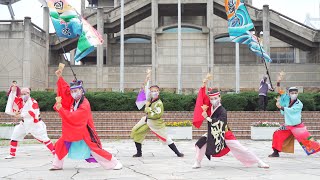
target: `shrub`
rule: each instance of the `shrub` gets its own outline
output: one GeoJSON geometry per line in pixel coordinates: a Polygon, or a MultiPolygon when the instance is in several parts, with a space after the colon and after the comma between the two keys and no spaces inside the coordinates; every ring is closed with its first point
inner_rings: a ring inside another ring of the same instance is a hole
{"type": "Polygon", "coordinates": [[[298,99],[303,103],[303,110],[306,111],[314,111],[316,108],[314,98],[314,94],[312,94],[302,93],[298,95],[298,99]]]}
{"type": "MultiPolygon", "coordinates": [[[[138,110],[135,104],[135,101],[137,96],[137,92],[127,92],[123,93],[117,92],[87,92],[85,95],[89,101],[91,105],[91,109],[94,111],[136,111],[138,110]]],[[[258,106],[259,97],[257,92],[245,92],[237,94],[222,94],[222,103],[225,108],[229,111],[255,111],[259,110],[259,104],[258,106]]],[[[160,99],[164,102],[164,111],[193,111],[195,105],[197,94],[186,95],[182,95],[166,92],[160,92],[160,99]]],[[[32,91],[31,95],[34,99],[38,101],[41,111],[53,111],[53,106],[55,102],[55,98],[56,94],[53,92],[36,91],[32,91]]],[[[301,93],[298,98],[301,100],[304,105],[303,110],[307,111],[311,111],[320,110],[320,93],[301,93]]],[[[268,100],[267,111],[277,111],[278,109],[275,104],[276,102],[275,97],[278,97],[277,93],[268,93],[268,100]]],[[[7,100],[6,92],[0,92],[0,110],[4,112],[7,100]]]]}
{"type": "Polygon", "coordinates": [[[222,103],[226,110],[231,111],[244,111],[245,107],[249,104],[248,103],[245,97],[238,94],[227,94],[222,96],[222,103]]]}

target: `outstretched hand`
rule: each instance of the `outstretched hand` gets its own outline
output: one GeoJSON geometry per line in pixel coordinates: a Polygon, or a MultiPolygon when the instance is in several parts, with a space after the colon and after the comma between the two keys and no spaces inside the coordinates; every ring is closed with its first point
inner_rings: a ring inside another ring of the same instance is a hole
{"type": "Polygon", "coordinates": [[[213,77],[209,72],[204,79],[203,82],[202,87],[205,87],[207,84],[210,79],[211,81],[213,77]]]}
{"type": "Polygon", "coordinates": [[[21,117],[21,112],[19,111],[17,112],[15,112],[15,116],[13,116],[17,119],[21,117]]]}

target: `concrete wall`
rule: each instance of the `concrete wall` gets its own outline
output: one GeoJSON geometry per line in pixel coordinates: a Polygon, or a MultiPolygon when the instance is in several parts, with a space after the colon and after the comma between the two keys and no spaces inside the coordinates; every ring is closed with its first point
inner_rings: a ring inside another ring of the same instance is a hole
{"type": "MultiPolygon", "coordinates": [[[[320,64],[301,64],[298,66],[294,64],[278,64],[270,66],[271,73],[271,77],[274,87],[275,83],[276,77],[280,71],[284,70],[286,75],[282,83],[283,87],[297,86],[308,87],[319,87],[320,77],[320,64]]],[[[183,58],[182,75],[183,84],[182,85],[183,89],[193,89],[195,92],[199,87],[203,78],[207,72],[205,62],[199,61],[195,61],[191,64],[184,61],[183,58]]],[[[257,90],[261,79],[265,72],[265,68],[263,64],[257,64],[253,65],[243,64],[240,67],[240,86],[241,90],[257,90]]],[[[214,78],[212,86],[220,88],[224,90],[235,90],[235,65],[227,65],[215,64],[213,74],[214,78]]],[[[157,79],[160,87],[174,89],[177,87],[177,66],[174,64],[159,64],[157,71],[157,79]]],[[[138,90],[145,77],[145,71],[152,66],[125,66],[125,83],[124,88],[138,90]]],[[[77,78],[83,80],[86,89],[96,88],[96,66],[72,66],[77,76],[77,78]]],[[[119,86],[119,67],[103,67],[103,89],[99,90],[117,91],[119,86]]],[[[57,79],[54,73],[58,66],[49,66],[49,88],[53,89],[56,88],[56,81],[57,79]]],[[[73,79],[70,68],[66,65],[63,75],[67,82],[71,82],[73,79]]]]}
{"type": "MultiPolygon", "coordinates": [[[[235,64],[235,43],[231,42],[224,43],[220,42],[216,42],[214,46],[214,63],[217,64],[235,64]]],[[[240,44],[240,64],[256,64],[257,62],[261,62],[260,60],[254,53],[250,51],[247,45],[244,45],[240,44]]]]}
{"type": "MultiPolygon", "coordinates": [[[[126,43],[124,47],[125,48],[124,55],[124,59],[125,65],[135,64],[136,65],[148,64],[151,65],[151,44],[149,43],[126,43]]],[[[119,65],[120,63],[120,44],[118,43],[114,43],[116,44],[111,44],[111,53],[110,54],[112,59],[107,61],[107,65],[119,65]]]]}
{"type": "MultiPolygon", "coordinates": [[[[139,66],[127,66],[124,68],[125,74],[124,80],[125,82],[124,86],[127,90],[129,88],[132,89],[139,89],[145,77],[145,73],[148,68],[151,68],[151,66],[145,65],[139,66]]],[[[84,81],[84,86],[86,89],[97,88],[97,78],[96,74],[97,68],[96,66],[72,66],[74,71],[77,76],[77,79],[80,79],[84,81]]],[[[119,67],[103,67],[102,72],[103,70],[103,89],[99,90],[108,90],[108,91],[112,90],[116,91],[119,90],[119,84],[120,80],[119,67]]],[[[57,79],[54,73],[57,69],[57,66],[49,66],[49,88],[53,89],[56,88],[56,83],[57,79]]],[[[74,78],[69,67],[66,65],[63,75],[67,82],[71,82],[74,78]]]]}
{"type": "MultiPolygon", "coordinates": [[[[145,19],[144,20],[137,23],[125,29],[125,34],[142,34],[146,35],[151,36],[151,30],[152,32],[151,25],[151,17],[149,17],[145,19]]],[[[117,36],[120,36],[120,33],[117,33],[117,36]]]]}
{"type": "Polygon", "coordinates": [[[33,26],[30,22],[25,22],[23,26],[23,21],[19,22],[15,22],[10,24],[1,24],[0,27],[0,90],[7,90],[13,80],[17,80],[20,86],[29,86],[33,89],[39,89],[43,90],[47,88],[48,66],[45,54],[45,44],[46,42],[45,33],[41,30],[33,26]],[[30,62],[30,66],[24,66],[22,62],[30,62]],[[23,77],[24,72],[27,72],[28,77],[23,77]],[[27,44],[30,48],[29,47],[26,53],[25,47],[27,44]],[[30,29],[25,27],[28,23],[30,25],[30,29]]]}
{"type": "MultiPolygon", "coordinates": [[[[270,70],[271,74],[271,78],[275,87],[276,78],[279,73],[283,70],[286,74],[282,85],[286,87],[294,86],[313,87],[319,87],[320,77],[320,64],[298,64],[300,65],[292,64],[271,64],[270,70]]],[[[249,64],[245,65],[240,65],[240,88],[245,89],[250,88],[258,89],[259,83],[262,77],[266,73],[265,68],[263,64],[255,64],[257,65],[249,64]]],[[[235,65],[214,65],[214,85],[224,89],[234,89],[235,85],[235,65]]]]}
{"type": "Polygon", "coordinates": [[[36,89],[43,90],[47,88],[48,76],[48,62],[46,58],[46,50],[45,52],[46,47],[45,45],[46,41],[46,37],[44,32],[42,32],[35,28],[32,28],[31,35],[31,47],[30,51],[31,65],[30,69],[31,73],[31,82],[30,86],[32,89],[36,89]]]}
{"type": "MultiPolygon", "coordinates": [[[[207,34],[199,33],[182,33],[182,88],[195,88],[199,86],[194,82],[200,82],[203,75],[207,73],[208,57],[208,49],[207,34]]],[[[174,33],[164,33],[157,35],[157,68],[156,76],[157,82],[161,87],[172,88],[177,88],[177,35],[174,33]]]]}
{"type": "MultiPolygon", "coordinates": [[[[182,16],[181,18],[181,22],[183,23],[190,24],[194,24],[200,26],[204,26],[206,24],[205,21],[205,17],[203,16],[182,16]]],[[[178,22],[178,17],[176,16],[163,16],[165,17],[160,17],[162,18],[160,22],[163,22],[158,25],[160,26],[167,26],[173,24],[177,24],[178,22]]]]}

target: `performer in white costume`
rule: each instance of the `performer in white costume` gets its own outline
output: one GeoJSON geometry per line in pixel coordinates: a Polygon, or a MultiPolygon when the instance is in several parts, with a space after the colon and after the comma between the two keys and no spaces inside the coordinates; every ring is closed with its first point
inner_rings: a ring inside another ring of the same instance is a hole
{"type": "Polygon", "coordinates": [[[30,97],[30,88],[21,88],[21,97],[16,97],[14,101],[19,108],[18,112],[15,113],[16,118],[22,118],[19,124],[15,126],[14,131],[11,138],[10,145],[11,145],[10,150],[10,155],[5,158],[10,159],[15,158],[18,141],[22,141],[27,134],[32,134],[39,142],[44,143],[53,155],[55,153],[54,146],[48,136],[45,123],[41,120],[40,115],[40,110],[37,101],[30,97]]]}

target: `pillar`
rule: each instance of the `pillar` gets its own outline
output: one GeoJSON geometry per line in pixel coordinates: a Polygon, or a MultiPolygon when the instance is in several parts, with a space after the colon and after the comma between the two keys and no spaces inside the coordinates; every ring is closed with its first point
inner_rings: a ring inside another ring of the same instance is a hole
{"type": "Polygon", "coordinates": [[[300,60],[300,52],[299,48],[294,48],[294,62],[297,63],[301,63],[300,60]]]}
{"type": "Polygon", "coordinates": [[[81,14],[84,18],[85,14],[85,0],[81,0],[81,14]]]}
{"type": "Polygon", "coordinates": [[[70,65],[75,65],[75,58],[74,60],[76,49],[74,49],[70,51],[70,65]]]}
{"type": "Polygon", "coordinates": [[[45,47],[46,45],[45,52],[45,72],[48,72],[44,75],[46,75],[45,79],[46,89],[48,86],[48,81],[49,83],[48,75],[49,77],[48,71],[49,73],[48,69],[49,61],[49,49],[50,51],[49,40],[49,10],[47,6],[43,7],[43,29],[45,32],[46,40],[45,47]]]}
{"type": "MultiPolygon", "coordinates": [[[[103,44],[97,46],[97,77],[96,75],[97,81],[96,79],[97,86],[95,87],[99,88],[103,88],[103,60],[104,56],[103,52],[103,44]]],[[[103,37],[104,33],[104,12],[102,7],[98,7],[97,12],[97,30],[103,37]]]]}
{"type": "Polygon", "coordinates": [[[31,85],[31,59],[30,55],[31,49],[31,42],[32,44],[31,37],[31,27],[32,29],[31,18],[29,17],[25,17],[24,20],[24,37],[23,54],[22,65],[23,87],[30,87],[31,85]]]}
{"type": "Polygon", "coordinates": [[[209,29],[209,40],[208,47],[209,51],[208,56],[208,71],[209,73],[213,73],[214,55],[214,22],[213,24],[214,18],[214,5],[213,0],[207,0],[207,19],[206,17],[207,22],[207,26],[209,29]]]}
{"type": "Polygon", "coordinates": [[[157,65],[158,67],[157,60],[157,55],[156,38],[156,30],[158,27],[158,4],[156,0],[152,0],[151,10],[152,24],[152,32],[151,36],[152,50],[152,82],[153,84],[157,84],[157,75],[156,77],[157,71],[157,65]]]}
{"type": "Polygon", "coordinates": [[[263,8],[263,45],[264,49],[269,56],[270,54],[270,20],[269,5],[264,5],[263,8]]]}

